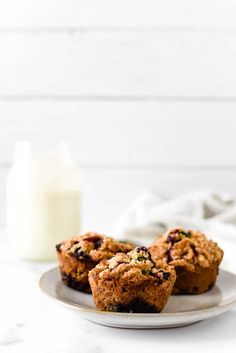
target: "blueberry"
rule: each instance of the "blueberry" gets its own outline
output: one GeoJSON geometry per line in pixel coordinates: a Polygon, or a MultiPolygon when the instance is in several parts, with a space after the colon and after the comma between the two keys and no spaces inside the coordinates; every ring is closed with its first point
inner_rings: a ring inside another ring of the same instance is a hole
{"type": "Polygon", "coordinates": [[[170,278],[170,273],[162,269],[159,269],[155,268],[153,272],[153,269],[150,273],[152,276],[156,278],[158,284],[162,284],[164,280],[169,280],[170,278]],[[154,272],[155,271],[157,272],[154,272]]]}
{"type": "MultiPolygon", "coordinates": [[[[176,228],[176,229],[171,230],[169,234],[168,235],[166,242],[170,244],[170,248],[167,250],[166,255],[167,263],[171,262],[173,260],[171,254],[174,244],[182,240],[186,237],[189,238],[192,236],[191,232],[186,232],[181,229],[176,228]]],[[[195,255],[197,254],[197,252],[195,248],[192,248],[195,255]]]]}
{"type": "Polygon", "coordinates": [[[160,312],[160,310],[153,305],[150,304],[144,300],[140,298],[136,298],[126,304],[121,303],[117,303],[112,305],[110,305],[109,310],[114,312],[118,312],[137,313],[153,313],[160,312]]]}
{"type": "Polygon", "coordinates": [[[98,249],[101,245],[103,241],[102,239],[98,238],[97,239],[93,239],[91,240],[93,244],[95,249],[98,249]]]}
{"type": "Polygon", "coordinates": [[[89,255],[79,247],[80,248],[78,248],[74,251],[72,255],[73,255],[76,259],[81,260],[87,261],[89,259],[89,255]]]}
{"type": "Polygon", "coordinates": [[[171,262],[172,261],[172,257],[171,252],[172,252],[172,248],[171,247],[168,251],[167,249],[166,255],[167,263],[171,262]]]}
{"type": "Polygon", "coordinates": [[[93,243],[94,247],[94,249],[98,249],[101,245],[103,241],[100,237],[96,236],[92,237],[85,238],[82,240],[85,240],[93,243]]]}
{"type": "Polygon", "coordinates": [[[173,235],[172,237],[170,233],[167,238],[167,243],[171,243],[171,245],[173,245],[175,241],[175,239],[173,235]]]}
{"type": "Polygon", "coordinates": [[[136,252],[138,252],[138,253],[142,251],[147,252],[148,250],[146,247],[142,246],[136,248],[136,252]]]}
{"type": "Polygon", "coordinates": [[[165,280],[169,280],[170,276],[170,273],[165,271],[163,271],[163,277],[165,280]]]}
{"type": "Polygon", "coordinates": [[[183,238],[184,237],[189,237],[187,238],[191,237],[191,233],[183,231],[183,230],[174,229],[174,230],[170,232],[167,238],[167,243],[171,243],[171,245],[172,245],[177,242],[181,241],[183,238]]]}
{"type": "Polygon", "coordinates": [[[155,277],[157,281],[157,283],[161,285],[163,282],[160,272],[156,272],[158,273],[155,273],[155,277]]]}
{"type": "Polygon", "coordinates": [[[91,292],[90,286],[88,282],[83,283],[83,282],[78,280],[75,278],[70,274],[64,273],[66,272],[61,271],[62,279],[62,280],[67,286],[76,290],[81,291],[88,293],[92,293],[91,292]]]}
{"type": "Polygon", "coordinates": [[[180,232],[180,229],[176,228],[174,230],[173,228],[170,232],[170,234],[175,234],[180,232]]]}
{"type": "Polygon", "coordinates": [[[60,243],[55,246],[58,253],[62,252],[61,251],[61,243],[60,243]]]}
{"type": "Polygon", "coordinates": [[[198,251],[197,251],[195,246],[192,244],[191,243],[191,247],[195,256],[198,256],[198,251]]]}

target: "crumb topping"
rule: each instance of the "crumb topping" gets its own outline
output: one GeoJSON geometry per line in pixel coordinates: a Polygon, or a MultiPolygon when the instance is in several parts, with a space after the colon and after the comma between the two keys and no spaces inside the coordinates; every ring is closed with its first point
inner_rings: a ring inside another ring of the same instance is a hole
{"type": "Polygon", "coordinates": [[[170,271],[174,271],[171,266],[167,266],[163,264],[163,266],[157,266],[152,259],[150,254],[147,248],[142,246],[143,247],[137,247],[133,250],[126,254],[122,253],[119,253],[107,261],[103,261],[97,265],[95,269],[99,273],[99,277],[102,278],[110,275],[117,276],[127,275],[128,272],[130,276],[140,276],[141,278],[151,276],[156,283],[161,284],[165,281],[168,281],[171,277],[170,271]]]}
{"type": "Polygon", "coordinates": [[[67,255],[76,259],[86,261],[91,260],[97,262],[111,257],[118,252],[123,252],[125,253],[130,251],[135,247],[131,244],[127,243],[118,241],[100,234],[94,232],[90,232],[83,235],[74,237],[57,245],[56,248],[58,252],[64,251],[67,255]]]}
{"type": "Polygon", "coordinates": [[[118,266],[118,265],[123,263],[134,264],[138,264],[143,263],[147,269],[151,269],[154,265],[152,261],[151,256],[146,247],[136,247],[135,249],[130,252],[126,254],[119,253],[108,261],[109,263],[109,269],[113,269],[118,266]]]}
{"type": "Polygon", "coordinates": [[[219,248],[217,244],[211,240],[208,240],[204,234],[198,231],[194,231],[190,230],[186,231],[181,228],[174,228],[176,229],[171,229],[167,232],[152,245],[149,249],[152,255],[155,260],[164,260],[168,264],[175,266],[186,267],[190,270],[194,271],[198,266],[203,267],[207,267],[214,263],[220,264],[223,256],[223,251],[219,248]]]}

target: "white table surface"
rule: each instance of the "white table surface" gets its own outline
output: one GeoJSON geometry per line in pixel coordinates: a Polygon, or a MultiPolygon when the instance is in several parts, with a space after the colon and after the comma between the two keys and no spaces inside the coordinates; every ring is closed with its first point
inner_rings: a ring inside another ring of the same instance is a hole
{"type": "Polygon", "coordinates": [[[190,352],[213,351],[235,352],[236,342],[236,309],[215,318],[192,325],[175,329],[141,330],[112,328],[97,325],[80,318],[78,312],[55,303],[41,292],[38,285],[40,275],[47,269],[56,265],[52,264],[42,264],[19,261],[11,257],[10,248],[6,242],[0,242],[1,257],[0,262],[0,276],[1,280],[0,295],[0,353],[7,353],[76,353],[99,353],[144,352],[155,353],[161,350],[166,353],[190,351],[190,352]]]}

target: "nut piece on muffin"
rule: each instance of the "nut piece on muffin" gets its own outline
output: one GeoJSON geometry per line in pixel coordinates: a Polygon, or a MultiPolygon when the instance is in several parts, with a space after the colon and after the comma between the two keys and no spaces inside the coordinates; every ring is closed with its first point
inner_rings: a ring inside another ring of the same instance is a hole
{"type": "Polygon", "coordinates": [[[174,267],[167,265],[156,265],[151,258],[150,252],[144,246],[136,248],[132,251],[126,254],[122,253],[118,253],[112,258],[108,260],[100,262],[94,269],[89,272],[89,280],[95,304],[99,310],[120,312],[149,313],[157,313],[161,311],[165,305],[171,293],[176,277],[174,267]]]}
{"type": "Polygon", "coordinates": [[[63,282],[68,286],[74,289],[88,293],[92,293],[90,287],[88,280],[88,272],[96,266],[101,260],[105,260],[110,258],[120,251],[126,253],[130,251],[135,247],[132,244],[118,241],[97,233],[90,232],[83,235],[73,237],[56,245],[56,250],[63,282]]]}
{"type": "Polygon", "coordinates": [[[152,257],[156,262],[160,261],[175,267],[177,278],[173,290],[173,294],[199,294],[210,290],[215,284],[219,266],[223,257],[223,251],[217,244],[211,240],[208,240],[204,234],[198,231],[189,230],[187,231],[181,228],[175,228],[169,230],[161,237],[156,240],[149,249],[152,257]]]}

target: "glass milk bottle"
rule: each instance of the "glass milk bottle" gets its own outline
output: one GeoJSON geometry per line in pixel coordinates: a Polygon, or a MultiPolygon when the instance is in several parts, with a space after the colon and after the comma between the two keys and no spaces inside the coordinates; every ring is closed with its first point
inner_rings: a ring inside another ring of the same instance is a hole
{"type": "Polygon", "coordinates": [[[26,142],[21,142],[16,144],[16,150],[14,163],[9,173],[7,184],[7,232],[12,246],[20,257],[33,260],[43,260],[47,261],[55,259],[55,245],[61,241],[80,232],[80,201],[81,195],[78,180],[78,172],[67,147],[56,153],[39,158],[34,157],[32,153],[30,144],[26,142]]]}

